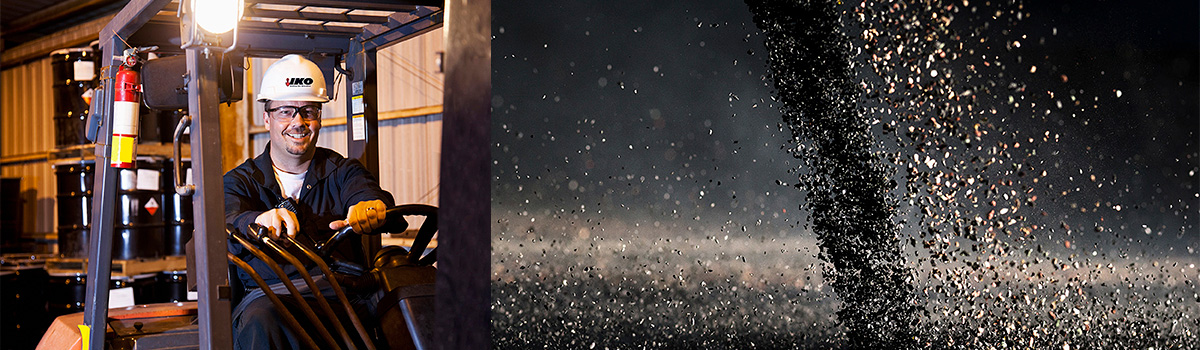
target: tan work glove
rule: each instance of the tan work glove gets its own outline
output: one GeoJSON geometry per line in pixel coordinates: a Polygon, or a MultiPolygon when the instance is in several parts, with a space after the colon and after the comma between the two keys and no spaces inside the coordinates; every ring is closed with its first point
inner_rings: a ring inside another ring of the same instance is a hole
{"type": "Polygon", "coordinates": [[[283,236],[295,237],[298,231],[298,221],[296,215],[290,211],[282,208],[276,208],[264,212],[255,218],[255,223],[268,228],[271,239],[277,239],[283,236]],[[282,230],[286,226],[286,233],[282,230]]]}
{"type": "Polygon", "coordinates": [[[373,200],[369,201],[363,201],[353,205],[348,210],[348,215],[346,220],[340,220],[331,222],[329,227],[334,230],[339,230],[348,225],[352,227],[355,232],[361,234],[368,234],[380,227],[385,223],[387,206],[380,200],[373,200]]]}

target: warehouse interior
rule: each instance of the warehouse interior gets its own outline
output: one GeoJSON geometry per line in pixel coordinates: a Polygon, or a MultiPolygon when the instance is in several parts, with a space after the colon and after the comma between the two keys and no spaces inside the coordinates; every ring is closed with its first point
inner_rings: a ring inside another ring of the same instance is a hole
{"type": "MultiPolygon", "coordinates": [[[[98,34],[130,1],[126,0],[4,1],[0,10],[3,17],[0,71],[0,172],[3,178],[0,259],[5,267],[3,348],[24,348],[37,342],[54,317],[83,310],[80,266],[73,272],[70,264],[84,258],[91,199],[95,144],[85,138],[89,91],[100,83],[102,65],[98,34]],[[39,269],[47,274],[38,277],[48,290],[39,300],[47,310],[46,318],[15,317],[9,314],[27,310],[10,306],[28,302],[32,294],[11,286],[21,273],[39,269]]],[[[441,26],[377,51],[378,174],[381,186],[393,195],[395,203],[438,205],[442,132],[445,36],[441,26]]],[[[195,300],[195,295],[172,293],[183,275],[182,246],[190,234],[190,203],[174,194],[169,186],[174,158],[171,142],[178,122],[186,110],[152,110],[143,104],[139,121],[137,190],[149,192],[127,216],[150,215],[136,220],[154,222],[126,227],[135,234],[164,236],[160,251],[114,253],[114,270],[132,260],[151,267],[138,276],[115,277],[111,290],[128,290],[133,304],[195,300]],[[146,178],[160,178],[164,186],[142,186],[146,178]]],[[[263,105],[255,102],[256,85],[273,58],[244,58],[240,101],[220,104],[222,174],[263,151],[269,136],[263,124],[263,105]]],[[[360,29],[364,23],[339,23],[334,16],[371,22],[386,21],[393,11],[334,8],[305,5],[322,1],[274,1],[247,4],[243,21],[276,26],[306,26],[338,30],[360,29]]],[[[322,131],[317,145],[348,155],[347,140],[352,131],[347,122],[346,79],[337,73],[336,86],[322,113],[322,131]]],[[[409,244],[415,232],[384,235],[383,246],[409,244]]],[[[165,9],[179,8],[178,0],[166,5],[165,9]]],[[[413,232],[422,225],[418,220],[410,225],[413,232]]],[[[183,154],[191,154],[185,144],[183,154]]]]}

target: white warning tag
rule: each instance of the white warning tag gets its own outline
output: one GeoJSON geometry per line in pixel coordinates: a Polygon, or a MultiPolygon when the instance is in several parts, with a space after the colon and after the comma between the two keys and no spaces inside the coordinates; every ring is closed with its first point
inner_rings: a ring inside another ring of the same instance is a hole
{"type": "Polygon", "coordinates": [[[111,289],[109,292],[109,308],[121,308],[135,305],[133,289],[132,287],[126,287],[124,288],[111,289]]]}
{"type": "Polygon", "coordinates": [[[149,169],[138,169],[136,176],[136,188],[139,190],[143,190],[156,191],[160,190],[161,180],[161,175],[160,171],[149,169]]]}
{"type": "Polygon", "coordinates": [[[351,120],[352,134],[352,139],[355,141],[365,140],[366,132],[365,119],[363,115],[354,115],[351,120]]]}

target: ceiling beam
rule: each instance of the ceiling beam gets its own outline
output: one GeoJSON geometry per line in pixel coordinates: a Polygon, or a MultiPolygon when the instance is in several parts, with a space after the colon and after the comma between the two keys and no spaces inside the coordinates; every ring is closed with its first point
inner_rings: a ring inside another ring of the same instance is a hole
{"type": "Polygon", "coordinates": [[[386,24],[374,24],[364,27],[361,33],[354,39],[362,42],[364,49],[371,50],[381,49],[435,29],[442,26],[444,11],[439,9],[422,8],[410,13],[395,13],[389,17],[393,20],[386,24]]]}
{"type": "Polygon", "coordinates": [[[131,0],[112,20],[100,33],[101,47],[108,47],[111,43],[113,35],[122,38],[126,38],[131,36],[168,4],[171,0],[131,0]]]}
{"type": "Polygon", "coordinates": [[[306,37],[278,31],[267,31],[245,30],[240,33],[239,49],[244,50],[246,57],[264,57],[277,58],[289,54],[317,54],[333,56],[345,54],[348,49],[350,38],[342,36],[315,35],[306,37]]]}
{"type": "Polygon", "coordinates": [[[348,39],[362,32],[362,29],[356,27],[324,25],[316,25],[293,23],[265,22],[250,21],[242,21],[238,23],[239,31],[262,30],[273,30],[303,34],[331,34],[344,36],[348,39]]]}
{"type": "Polygon", "coordinates": [[[307,20],[339,22],[370,23],[388,23],[388,17],[384,16],[355,15],[351,14],[323,13],[292,11],[269,10],[250,8],[246,11],[245,16],[252,17],[307,20]]]}
{"type": "Polygon", "coordinates": [[[52,21],[56,21],[74,14],[82,10],[95,6],[115,2],[115,0],[69,0],[55,4],[22,17],[4,25],[2,30],[4,35],[8,35],[16,32],[20,32],[35,28],[52,21]]]}
{"type": "Polygon", "coordinates": [[[115,14],[101,17],[73,27],[66,29],[11,48],[6,48],[0,58],[0,67],[6,69],[26,62],[32,59],[43,58],[58,49],[82,46],[96,40],[101,29],[105,27],[115,16],[115,14]]]}
{"type": "Polygon", "coordinates": [[[427,6],[444,7],[443,2],[439,0],[357,0],[350,1],[334,0],[264,0],[256,3],[260,4],[269,4],[324,7],[333,8],[356,9],[382,11],[407,12],[415,10],[416,6],[427,6]]]}
{"type": "MultiPolygon", "coordinates": [[[[326,30],[319,32],[319,26],[294,24],[278,26],[274,23],[243,21],[239,23],[238,50],[243,51],[246,57],[280,57],[289,53],[310,53],[332,55],[339,55],[346,52],[351,39],[359,30],[355,28],[352,34],[349,30],[334,32],[326,30]],[[309,27],[318,28],[318,30],[302,30],[309,27]]],[[[127,39],[132,46],[159,46],[160,53],[180,53],[179,23],[175,17],[159,15],[144,24],[140,30],[127,39]]]]}

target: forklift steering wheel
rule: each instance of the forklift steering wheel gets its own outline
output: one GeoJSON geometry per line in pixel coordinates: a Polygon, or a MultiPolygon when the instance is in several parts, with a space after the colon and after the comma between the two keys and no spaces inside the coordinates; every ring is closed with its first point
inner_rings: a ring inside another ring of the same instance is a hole
{"type": "MultiPolygon", "coordinates": [[[[380,251],[375,258],[374,267],[378,267],[384,264],[396,266],[405,265],[427,266],[433,264],[436,260],[436,247],[423,257],[422,256],[437,231],[437,207],[423,204],[406,204],[387,209],[385,224],[371,234],[385,233],[398,233],[403,232],[410,226],[404,216],[426,216],[425,221],[419,229],[410,250],[405,250],[400,247],[389,247],[380,251]],[[401,253],[398,257],[396,253],[401,253]]],[[[348,237],[356,234],[351,227],[347,226],[333,235],[323,244],[317,247],[320,256],[328,261],[332,258],[332,252],[337,245],[348,237]]]]}

